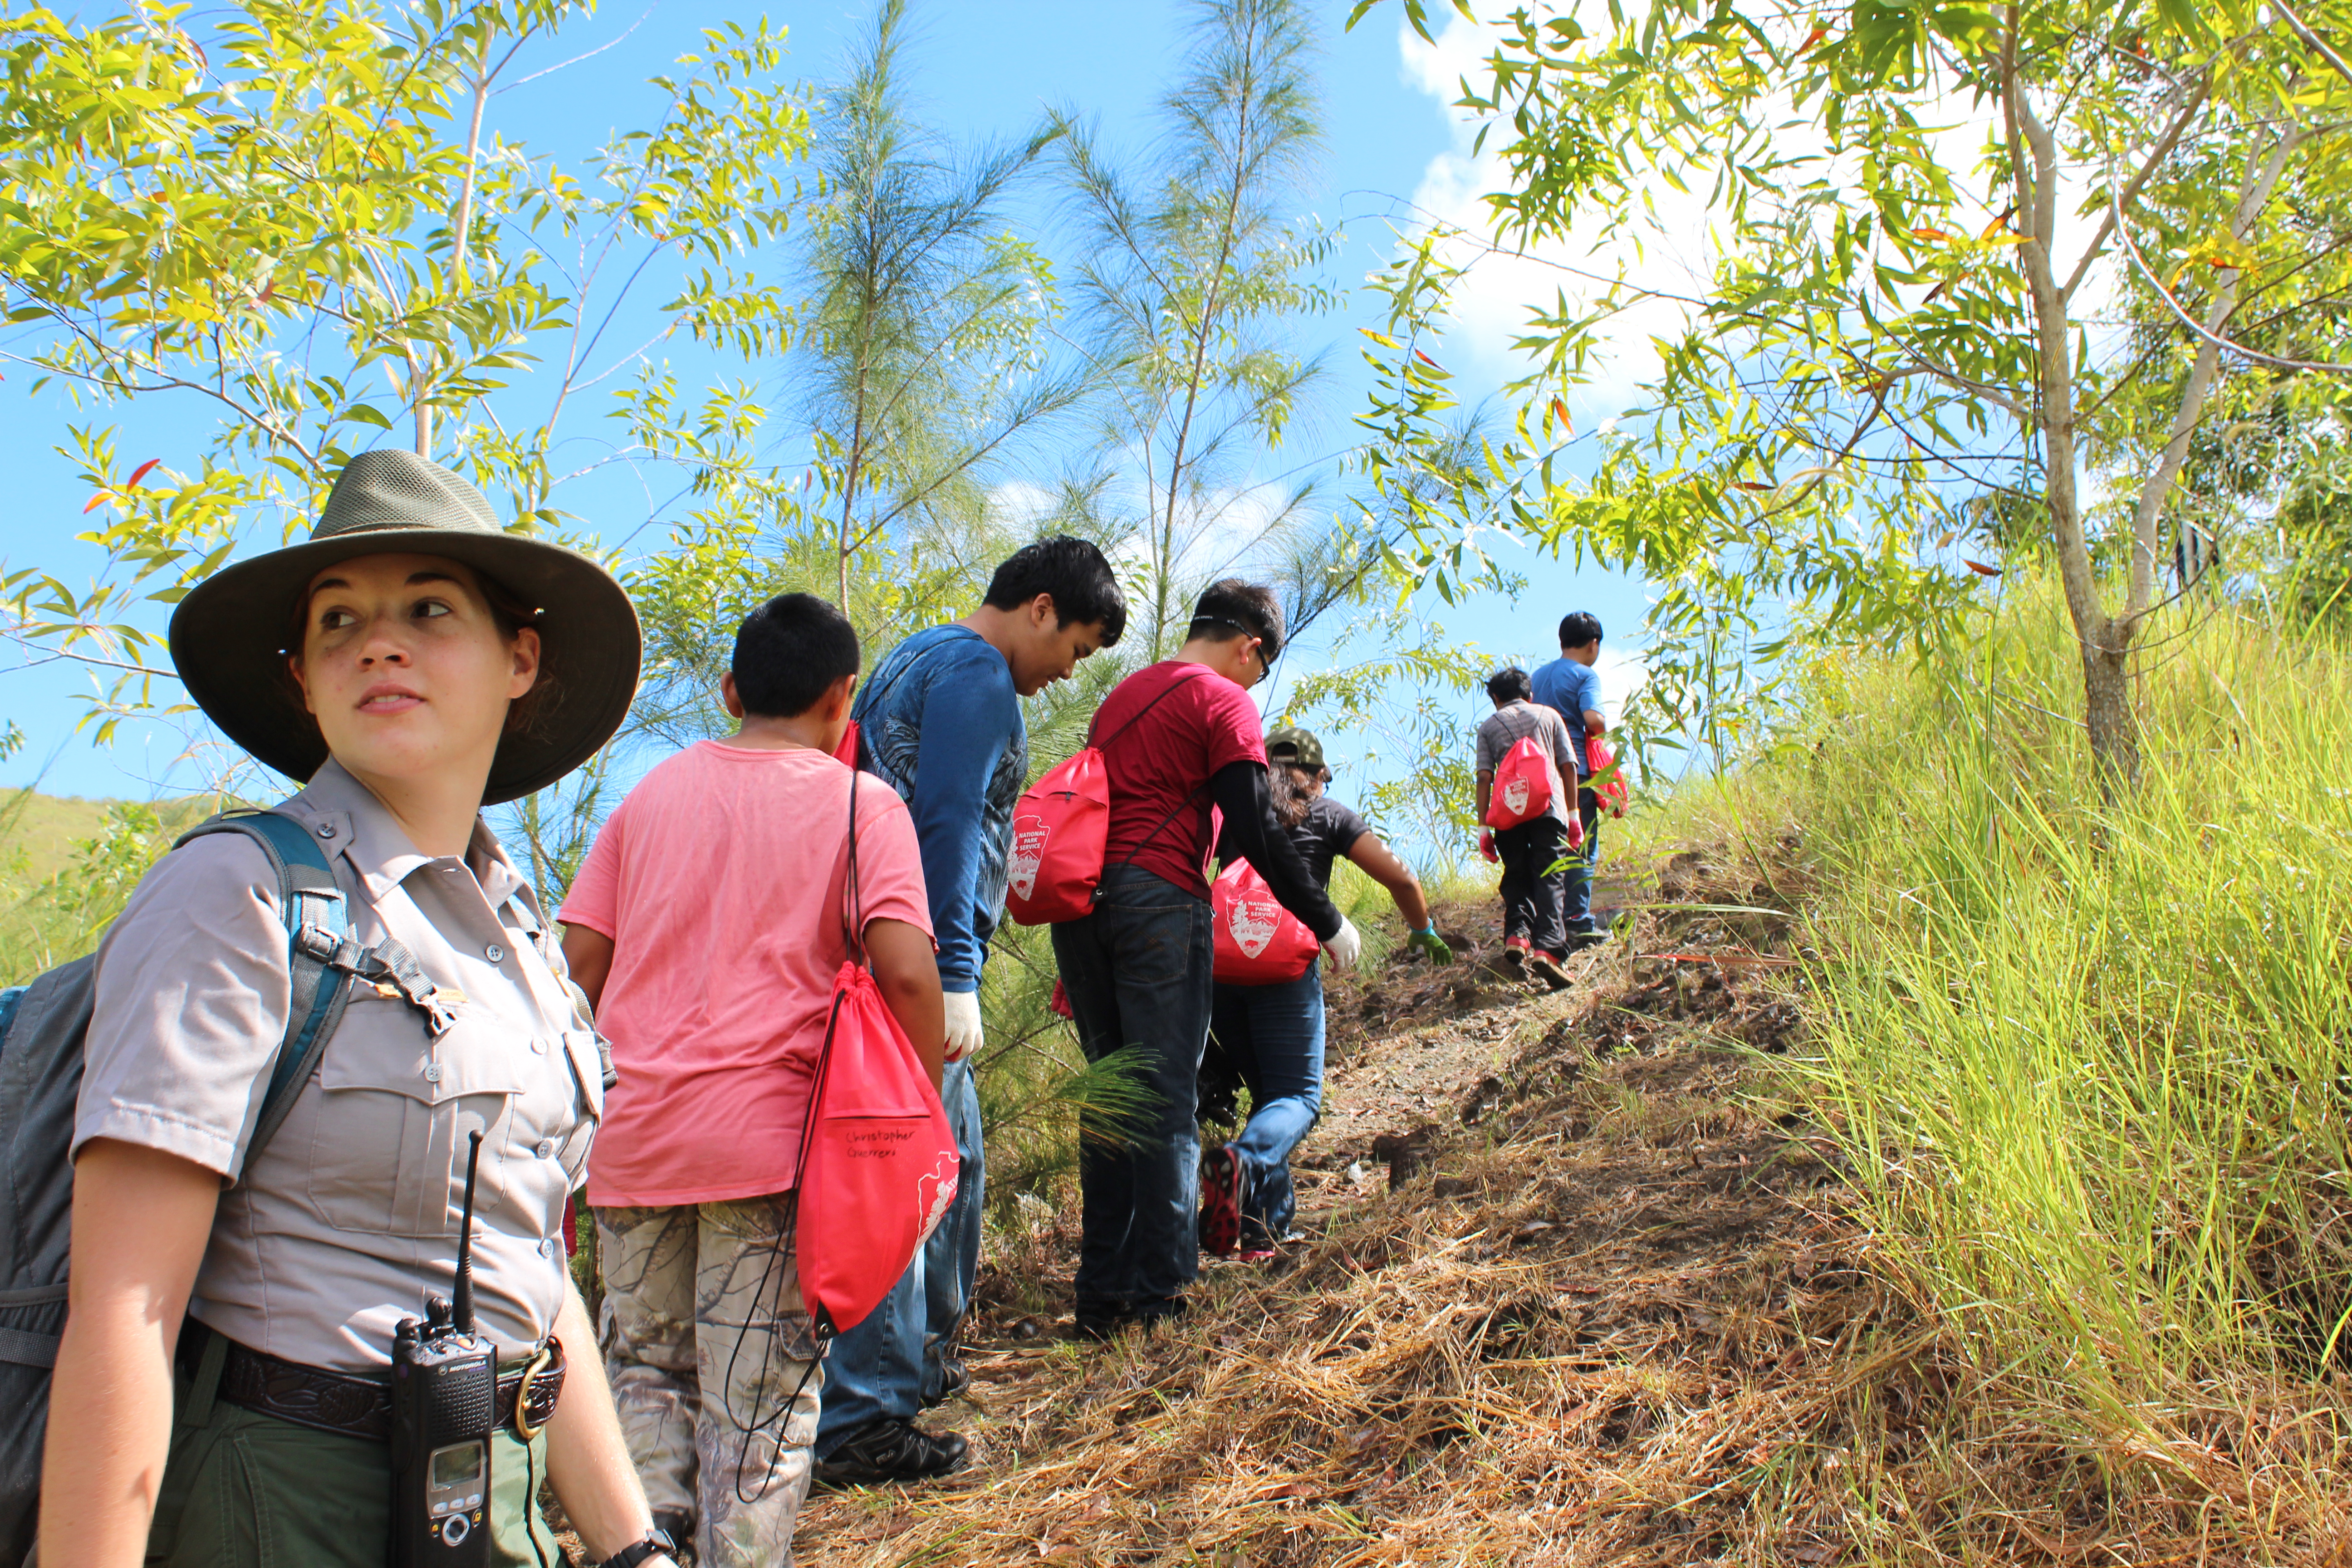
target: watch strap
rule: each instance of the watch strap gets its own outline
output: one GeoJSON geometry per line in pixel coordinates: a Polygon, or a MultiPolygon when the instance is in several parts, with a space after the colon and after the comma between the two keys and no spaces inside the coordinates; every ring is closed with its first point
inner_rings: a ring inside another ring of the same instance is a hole
{"type": "Polygon", "coordinates": [[[638,1568],[638,1564],[656,1555],[676,1553],[676,1543],[667,1532],[656,1527],[643,1539],[624,1548],[603,1562],[598,1568],[638,1568]]]}

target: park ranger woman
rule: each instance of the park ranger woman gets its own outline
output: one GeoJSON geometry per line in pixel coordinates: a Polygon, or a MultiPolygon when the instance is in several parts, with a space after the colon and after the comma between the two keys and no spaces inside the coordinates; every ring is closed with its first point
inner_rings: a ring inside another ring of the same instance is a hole
{"type": "Polygon", "coordinates": [[[617,728],[635,690],[642,640],[632,605],[610,575],[574,552],[504,532],[473,485],[405,451],[369,451],[345,467],[309,541],[225,569],[190,592],[172,617],[171,650],[193,699],[229,738],[306,786],[278,809],[327,851],[356,942],[411,962],[362,984],[268,1143],[247,1159],[294,984],[276,872],[260,843],[240,832],[194,838],[151,870],[100,947],[76,1127],[70,1310],[56,1367],[43,1481],[39,1556],[48,1564],[382,1564],[394,1531],[389,1374],[396,1327],[455,1291],[460,1205],[473,1135],[480,1134],[471,1292],[499,1370],[485,1524],[494,1563],[560,1562],[529,1489],[550,1479],[593,1562],[632,1568],[668,1562],[629,1461],[560,1233],[565,1201],[584,1165],[604,1089],[597,1040],[575,1005],[539,902],[478,813],[552,783],[590,756],[617,728]]]}

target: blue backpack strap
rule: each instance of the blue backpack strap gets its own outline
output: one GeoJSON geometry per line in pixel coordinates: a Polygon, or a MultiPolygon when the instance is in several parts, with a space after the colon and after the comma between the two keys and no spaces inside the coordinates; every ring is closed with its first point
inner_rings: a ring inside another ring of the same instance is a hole
{"type": "Polygon", "coordinates": [[[277,874],[280,907],[289,942],[291,992],[288,1025],[246,1155],[248,1163],[282,1123],[298,1087],[311,1074],[349,997],[348,971],[331,964],[350,941],[351,922],[345,897],[325,853],[307,828],[288,816],[268,810],[226,813],[189,831],[177,844],[216,833],[236,832],[261,847],[277,874]]]}

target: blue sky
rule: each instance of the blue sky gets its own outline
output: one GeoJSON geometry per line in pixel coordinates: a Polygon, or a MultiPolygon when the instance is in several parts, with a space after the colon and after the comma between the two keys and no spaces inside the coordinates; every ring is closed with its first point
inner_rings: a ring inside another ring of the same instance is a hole
{"type": "MultiPolygon", "coordinates": [[[[1112,146],[1140,147],[1183,44],[1184,8],[1156,0],[918,0],[910,63],[925,116],[951,136],[1014,135],[1052,104],[1095,116],[1112,146]]],[[[1344,0],[1318,6],[1326,29],[1321,75],[1328,136],[1319,187],[1304,195],[1300,209],[1347,232],[1328,278],[1352,289],[1388,257],[1398,226],[1426,207],[1467,217],[1490,165],[1468,156],[1468,130],[1444,102],[1481,47],[1475,34],[1457,22],[1433,49],[1405,34],[1393,4],[1343,35],[1344,0]]],[[[724,16],[756,13],[711,4],[607,5],[541,51],[548,66],[618,39],[616,46],[499,98],[494,117],[509,134],[568,161],[652,114],[657,100],[642,79],[696,42],[697,29],[724,16]]],[[[0,769],[0,785],[40,784],[52,793],[141,796],[167,792],[191,775],[171,764],[184,742],[171,725],[126,725],[110,749],[98,749],[73,731],[86,675],[60,665],[31,669],[0,650],[0,712],[27,733],[27,746],[0,769]]],[[[29,374],[12,365],[0,384],[0,457],[13,478],[0,506],[0,554],[10,571],[37,565],[74,580],[96,568],[95,552],[72,542],[87,496],[53,447],[65,442],[68,422],[90,422],[54,393],[28,395],[29,374]]],[[[1554,624],[1569,608],[1592,609],[1609,626],[1612,655],[1636,649],[1645,592],[1639,582],[1528,555],[1506,555],[1530,581],[1516,602],[1487,595],[1459,607],[1432,606],[1436,619],[1495,654],[1549,658],[1554,624]]],[[[1335,372],[1315,415],[1293,434],[1283,465],[1348,445],[1363,393],[1355,327],[1377,321],[1378,300],[1359,290],[1341,312],[1307,324],[1307,346],[1328,348],[1335,372]]],[[[1444,353],[1472,395],[1508,374],[1507,334],[1522,292],[1549,296],[1549,277],[1505,268],[1475,281],[1444,353]]],[[[775,5],[766,15],[791,29],[787,73],[823,79],[837,69],[845,44],[868,20],[863,5],[775,5]]],[[[124,425],[124,453],[193,469],[208,416],[192,402],[95,416],[124,425]]],[[[1363,744],[1334,737],[1335,761],[1363,744]]]]}

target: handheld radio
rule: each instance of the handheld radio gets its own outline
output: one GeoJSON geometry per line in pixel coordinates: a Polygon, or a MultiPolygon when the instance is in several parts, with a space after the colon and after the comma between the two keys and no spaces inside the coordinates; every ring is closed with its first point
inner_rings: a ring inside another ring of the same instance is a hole
{"type": "Polygon", "coordinates": [[[406,1318],[395,1328],[392,1373],[392,1568],[484,1568],[489,1562],[490,1436],[498,1423],[495,1351],[490,1340],[475,1332],[471,1268],[472,1225],[481,1133],[470,1136],[453,1302],[428,1295],[425,1319],[406,1318]]]}

